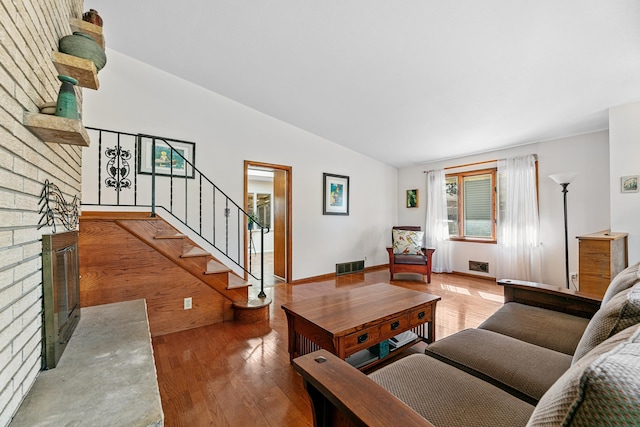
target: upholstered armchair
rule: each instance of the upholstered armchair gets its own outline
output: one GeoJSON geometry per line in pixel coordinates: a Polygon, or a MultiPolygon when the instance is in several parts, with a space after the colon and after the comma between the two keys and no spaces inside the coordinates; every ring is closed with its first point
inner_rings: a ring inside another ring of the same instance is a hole
{"type": "Polygon", "coordinates": [[[431,283],[431,269],[432,255],[436,250],[433,248],[426,248],[424,244],[424,234],[421,230],[421,226],[396,226],[392,228],[392,246],[387,248],[389,259],[390,279],[394,280],[394,273],[411,273],[420,274],[427,277],[427,283],[431,283]]]}

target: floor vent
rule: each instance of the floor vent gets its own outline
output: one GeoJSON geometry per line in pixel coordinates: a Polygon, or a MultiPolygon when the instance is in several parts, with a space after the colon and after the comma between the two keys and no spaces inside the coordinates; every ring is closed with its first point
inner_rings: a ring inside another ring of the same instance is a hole
{"type": "Polygon", "coordinates": [[[364,259],[359,261],[355,261],[337,264],[336,265],[336,275],[342,275],[356,272],[360,272],[364,271],[364,259]]]}
{"type": "Polygon", "coordinates": [[[485,273],[489,273],[489,269],[488,264],[487,262],[471,261],[469,261],[469,270],[471,271],[475,271],[485,273]]]}

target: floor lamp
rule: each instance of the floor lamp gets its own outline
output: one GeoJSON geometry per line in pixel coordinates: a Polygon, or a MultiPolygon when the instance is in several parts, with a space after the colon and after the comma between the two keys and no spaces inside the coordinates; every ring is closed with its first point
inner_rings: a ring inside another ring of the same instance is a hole
{"type": "Polygon", "coordinates": [[[564,201],[564,227],[565,249],[565,272],[566,286],[568,290],[570,287],[569,267],[568,248],[568,234],[567,211],[567,188],[570,183],[575,179],[576,175],[572,173],[563,173],[559,174],[550,175],[549,178],[550,178],[562,186],[562,189],[564,201]]]}

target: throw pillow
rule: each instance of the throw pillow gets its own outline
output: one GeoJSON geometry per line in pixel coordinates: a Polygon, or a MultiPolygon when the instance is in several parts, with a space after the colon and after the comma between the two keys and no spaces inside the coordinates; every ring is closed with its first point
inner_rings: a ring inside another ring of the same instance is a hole
{"type": "Polygon", "coordinates": [[[394,254],[422,254],[422,245],[424,233],[425,232],[419,231],[402,230],[394,229],[392,230],[393,246],[393,250],[394,254]]]}
{"type": "Polygon", "coordinates": [[[636,425],[640,415],[640,395],[637,391],[640,387],[640,327],[635,325],[606,340],[586,355],[562,375],[543,396],[534,411],[526,427],[541,426],[575,426],[636,425]]]}
{"type": "Polygon", "coordinates": [[[578,360],[599,344],[614,335],[630,326],[640,323],[640,282],[631,288],[618,293],[599,309],[590,321],[582,336],[574,354],[572,364],[578,360]]]}
{"type": "Polygon", "coordinates": [[[640,261],[628,267],[615,276],[611,281],[602,299],[602,305],[605,305],[613,296],[622,291],[629,288],[640,281],[640,261]]]}

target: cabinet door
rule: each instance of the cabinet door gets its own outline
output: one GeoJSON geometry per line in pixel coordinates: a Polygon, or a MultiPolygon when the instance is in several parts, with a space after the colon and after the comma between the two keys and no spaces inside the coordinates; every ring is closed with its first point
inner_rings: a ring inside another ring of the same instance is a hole
{"type": "Polygon", "coordinates": [[[581,291],[587,292],[599,295],[603,295],[611,279],[610,260],[610,241],[606,240],[579,240],[579,286],[581,291]]]}

